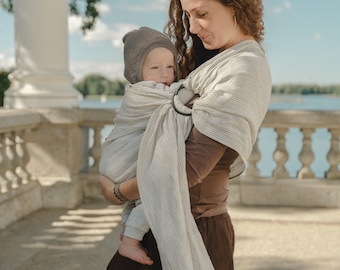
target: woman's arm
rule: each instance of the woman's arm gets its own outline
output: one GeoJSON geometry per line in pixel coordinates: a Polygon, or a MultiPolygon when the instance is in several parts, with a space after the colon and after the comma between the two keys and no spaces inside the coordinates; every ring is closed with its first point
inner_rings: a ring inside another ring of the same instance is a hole
{"type": "MultiPolygon", "coordinates": [[[[186,142],[186,168],[189,188],[200,183],[213,169],[224,154],[227,148],[226,146],[213,140],[199,132],[194,126],[186,142]]],[[[102,193],[106,199],[106,200],[115,205],[120,205],[124,203],[115,196],[113,191],[115,184],[108,178],[104,176],[99,176],[98,180],[102,193]]],[[[119,189],[121,194],[129,200],[134,200],[139,199],[140,195],[139,194],[136,177],[120,184],[119,189]]],[[[188,102],[189,106],[193,104],[195,100],[199,98],[198,96],[194,96],[192,100],[188,102]]]]}
{"type": "MultiPolygon", "coordinates": [[[[186,143],[186,167],[188,182],[188,186],[191,187],[201,182],[213,169],[224,154],[227,148],[226,146],[217,142],[202,134],[194,127],[193,128],[186,143]]],[[[124,203],[115,196],[113,189],[115,185],[110,179],[104,176],[99,176],[98,181],[103,195],[112,205],[120,205],[124,203]]],[[[119,186],[120,193],[129,200],[135,200],[140,198],[136,178],[132,178],[132,179],[122,183],[119,186]]]]}
{"type": "MultiPolygon", "coordinates": [[[[212,171],[223,156],[228,147],[206,136],[199,132],[194,125],[186,142],[186,168],[188,184],[189,188],[202,182],[203,179],[212,171]]],[[[192,98],[186,105],[187,107],[192,108],[195,101],[201,97],[196,93],[192,98]]]]}
{"type": "MultiPolygon", "coordinates": [[[[100,186],[103,195],[107,201],[114,205],[120,205],[124,203],[125,202],[120,201],[115,195],[114,190],[115,184],[107,177],[100,175],[97,180],[100,186]]],[[[135,200],[139,198],[139,193],[137,183],[137,178],[133,178],[129,180],[120,184],[119,187],[120,192],[123,196],[129,200],[135,200]]]]}
{"type": "Polygon", "coordinates": [[[223,156],[228,147],[208,137],[199,132],[194,126],[186,142],[186,168],[188,183],[189,188],[197,184],[201,183],[204,178],[212,171],[223,156]]]}

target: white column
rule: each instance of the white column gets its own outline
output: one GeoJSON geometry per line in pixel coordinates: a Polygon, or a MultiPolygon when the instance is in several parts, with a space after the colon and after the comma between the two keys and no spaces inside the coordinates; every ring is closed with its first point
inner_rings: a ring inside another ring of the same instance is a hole
{"type": "Polygon", "coordinates": [[[78,107],[81,97],[80,93],[72,86],[73,77],[69,71],[68,44],[68,4],[67,0],[14,0],[15,32],[15,47],[16,69],[10,76],[12,84],[11,88],[5,92],[4,107],[11,108],[65,108],[78,107]]]}

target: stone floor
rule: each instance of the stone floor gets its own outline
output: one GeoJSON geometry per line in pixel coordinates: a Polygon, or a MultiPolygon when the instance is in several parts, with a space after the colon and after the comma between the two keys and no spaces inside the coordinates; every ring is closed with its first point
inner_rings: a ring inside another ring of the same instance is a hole
{"type": "MultiPolygon", "coordinates": [[[[41,210],[20,221],[0,232],[0,270],[6,270],[96,270],[104,269],[117,247],[119,240],[121,207],[109,206],[103,201],[86,202],[78,208],[73,210],[58,209],[54,210],[41,210]]],[[[230,207],[230,214],[233,220],[236,235],[235,260],[235,270],[326,270],[340,270],[340,209],[282,208],[230,207]]]]}

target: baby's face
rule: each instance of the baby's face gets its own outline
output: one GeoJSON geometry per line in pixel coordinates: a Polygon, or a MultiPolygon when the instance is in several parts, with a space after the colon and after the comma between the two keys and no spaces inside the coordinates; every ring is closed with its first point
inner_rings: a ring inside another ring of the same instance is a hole
{"type": "Polygon", "coordinates": [[[169,86],[174,80],[174,57],[173,53],[169,50],[163,47],[157,47],[149,52],[144,61],[142,67],[142,77],[144,81],[154,81],[158,83],[162,83],[169,86]]]}

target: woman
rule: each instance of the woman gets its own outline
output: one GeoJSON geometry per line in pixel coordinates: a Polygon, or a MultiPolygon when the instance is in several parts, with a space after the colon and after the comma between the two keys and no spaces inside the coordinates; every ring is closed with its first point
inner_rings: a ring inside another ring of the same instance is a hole
{"type": "MultiPolygon", "coordinates": [[[[179,78],[185,78],[184,87],[191,90],[201,99],[192,101],[193,107],[192,114],[194,126],[185,144],[186,169],[192,213],[214,269],[233,269],[234,233],[232,223],[227,212],[228,180],[244,171],[244,165],[251,152],[259,128],[268,107],[271,88],[271,81],[269,67],[260,44],[263,38],[264,30],[262,15],[263,10],[262,1],[236,0],[175,0],[170,2],[168,29],[168,33],[173,40],[180,56],[179,67],[179,78]]],[[[116,253],[107,269],[162,269],[158,252],[162,250],[164,243],[151,226],[158,243],[158,249],[151,231],[146,235],[143,243],[150,257],[155,262],[152,266],[141,265],[125,258],[116,253]]],[[[128,199],[139,198],[137,182],[133,180],[120,185],[120,192],[128,199]]],[[[103,193],[107,200],[114,204],[119,204],[112,191],[112,182],[100,176],[99,181],[103,193]]],[[[142,188],[141,197],[145,209],[150,207],[146,198],[144,204],[142,188]]],[[[161,253],[163,269],[174,269],[164,265],[162,251],[161,253]]],[[[143,174],[137,172],[138,177],[143,174]]]]}

